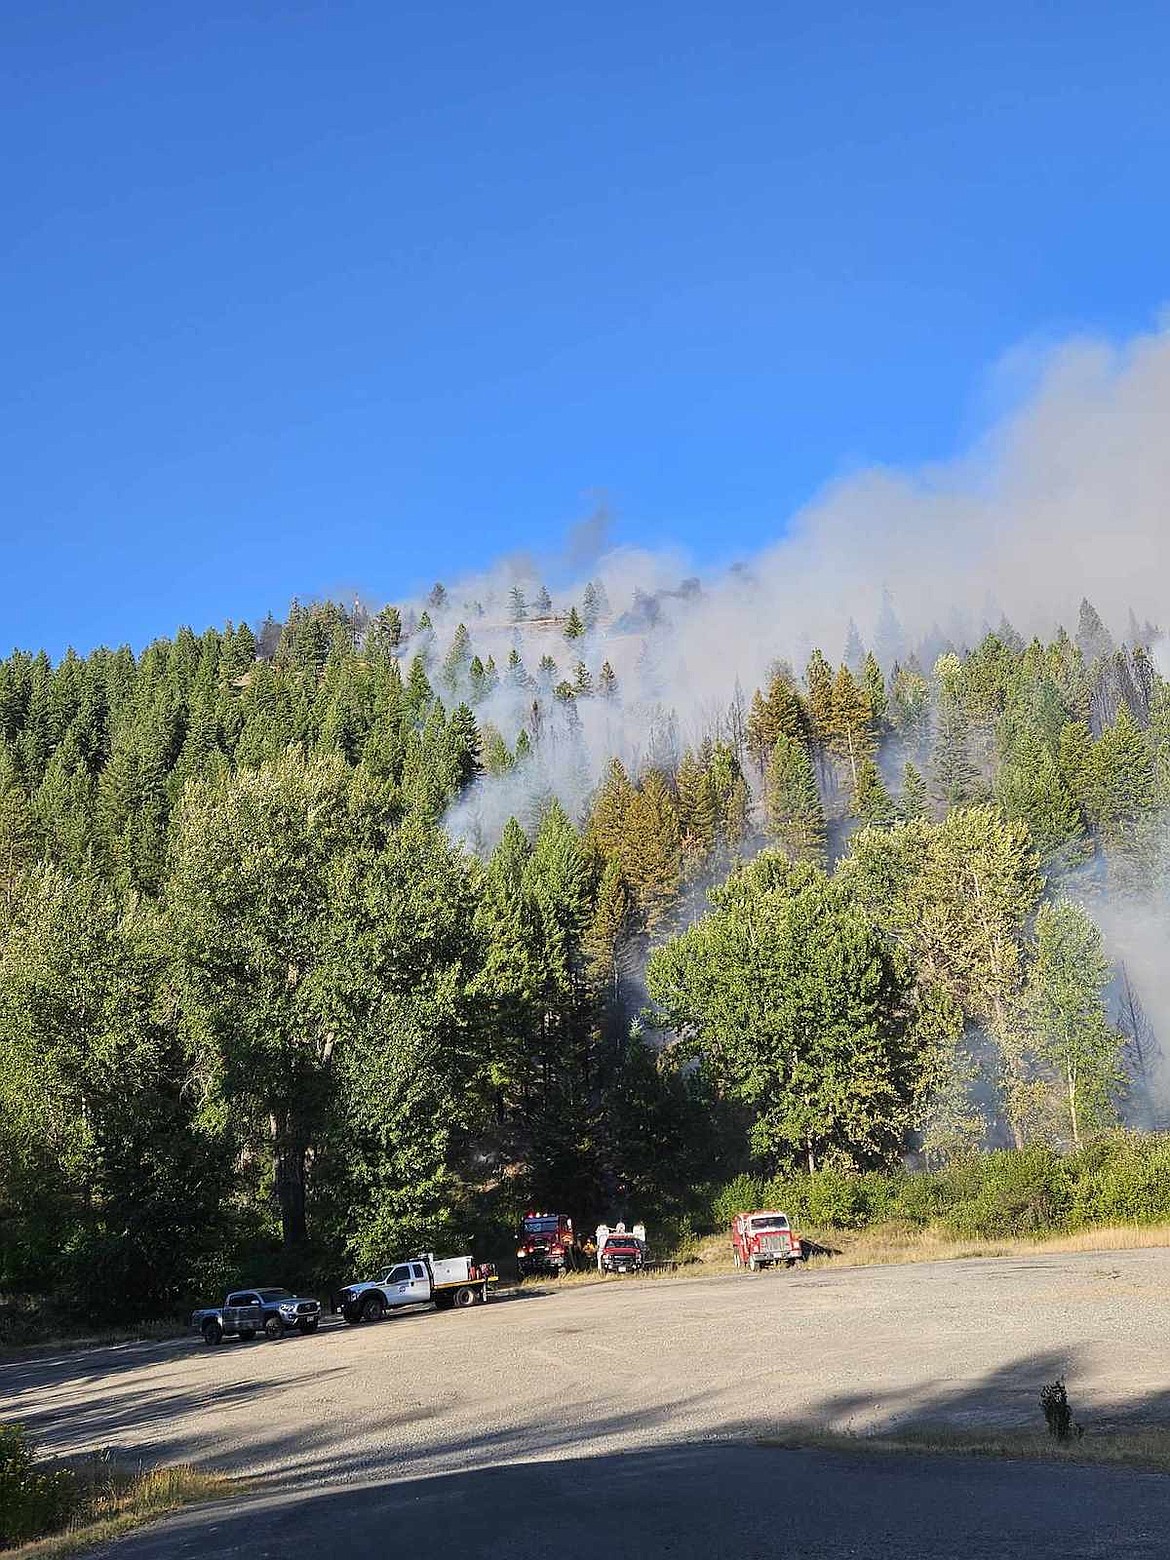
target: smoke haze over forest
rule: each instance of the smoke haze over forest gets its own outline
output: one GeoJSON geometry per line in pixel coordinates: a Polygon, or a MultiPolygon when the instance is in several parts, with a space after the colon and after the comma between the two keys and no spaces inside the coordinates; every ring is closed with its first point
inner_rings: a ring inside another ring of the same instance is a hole
{"type": "MultiPolygon", "coordinates": [[[[566,613],[590,577],[603,581],[613,613],[572,650],[555,633],[508,623],[508,592],[518,583],[530,601],[541,583],[541,567],[524,558],[508,558],[484,576],[448,582],[448,604],[436,613],[434,655],[441,661],[457,623],[466,622],[476,651],[501,665],[515,642],[534,672],[536,656],[551,653],[562,677],[581,658],[594,676],[604,659],[618,672],[619,699],[581,710],[581,727],[569,753],[546,750],[543,783],[577,805],[612,754],[637,767],[662,743],[694,744],[720,727],[737,684],[749,696],[779,657],[800,669],[815,645],[834,660],[844,653],[851,623],[885,668],[914,652],[927,666],[942,648],[970,646],[1006,618],[1025,638],[1075,624],[1079,601],[1088,595],[1119,640],[1131,639],[1132,613],[1142,625],[1164,623],[1170,545],[1167,534],[1170,457],[1170,336],[1160,331],[1116,347],[1088,339],[1071,341],[1047,355],[1027,398],[973,449],[948,464],[908,473],[875,468],[837,482],[791,519],[782,540],[753,557],[701,576],[682,555],[624,547],[604,552],[578,577],[553,590],[555,611],[566,613]]],[[[511,740],[524,720],[528,700],[502,690],[486,713],[511,740]]],[[[504,795],[476,795],[488,836],[523,802],[512,780],[504,795]]],[[[573,562],[602,545],[606,528],[602,516],[575,532],[565,552],[573,562]]]]}

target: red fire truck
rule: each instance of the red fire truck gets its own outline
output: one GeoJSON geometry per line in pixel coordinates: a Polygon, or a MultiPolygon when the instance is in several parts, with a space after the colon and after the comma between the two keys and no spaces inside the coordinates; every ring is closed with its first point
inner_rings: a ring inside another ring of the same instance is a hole
{"type": "Polygon", "coordinates": [[[753,1212],[738,1214],[732,1219],[731,1236],[735,1265],[755,1271],[761,1268],[781,1264],[791,1267],[804,1258],[804,1253],[800,1237],[792,1229],[787,1215],[774,1211],[758,1210],[753,1212]]]}
{"type": "Polygon", "coordinates": [[[550,1275],[558,1277],[577,1266],[577,1248],[571,1219],[567,1215],[544,1212],[529,1212],[524,1217],[518,1238],[517,1261],[520,1276],[550,1275]]]}

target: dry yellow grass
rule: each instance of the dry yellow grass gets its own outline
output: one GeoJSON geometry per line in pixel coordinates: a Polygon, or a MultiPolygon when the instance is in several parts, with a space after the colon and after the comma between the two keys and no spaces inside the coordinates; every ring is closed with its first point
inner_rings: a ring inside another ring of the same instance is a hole
{"type": "Polygon", "coordinates": [[[961,1240],[935,1229],[913,1230],[891,1224],[856,1233],[810,1232],[810,1238],[835,1249],[840,1255],[811,1258],[810,1266],[868,1266],[981,1257],[1014,1256],[1043,1253],[1106,1251],[1170,1246],[1170,1226],[1131,1226],[1108,1227],[1030,1240],[1020,1238],[961,1240]]]}
{"type": "Polygon", "coordinates": [[[97,1498],[90,1506],[84,1517],[62,1532],[31,1541],[3,1551],[4,1560],[55,1560],[80,1553],[116,1538],[152,1520],[191,1505],[241,1493],[247,1486],[226,1477],[184,1465],[150,1470],[121,1481],[97,1498]]]}
{"type": "Polygon", "coordinates": [[[1045,1433],[1031,1430],[978,1432],[925,1427],[918,1431],[905,1431],[898,1434],[857,1435],[813,1429],[798,1429],[758,1437],[757,1444],[768,1447],[793,1448],[811,1447],[880,1454],[894,1454],[970,1456],[1132,1468],[1170,1474],[1170,1428],[1156,1427],[1111,1430],[1087,1434],[1081,1439],[1063,1445],[1045,1433]]]}
{"type": "MultiPolygon", "coordinates": [[[[936,1229],[913,1230],[900,1225],[882,1225],[859,1233],[804,1228],[804,1237],[832,1250],[834,1255],[809,1258],[809,1269],[903,1264],[983,1257],[1003,1257],[1045,1253],[1110,1251],[1170,1246],[1170,1226],[1115,1226],[1038,1239],[960,1240],[936,1229]]],[[[720,1275],[735,1271],[728,1239],[722,1233],[698,1239],[691,1253],[697,1260],[670,1270],[653,1271],[638,1275],[641,1280],[667,1281],[720,1275]]],[[[535,1284],[551,1284],[561,1288],[629,1282],[628,1275],[602,1275],[593,1268],[554,1280],[531,1280],[535,1284]]]]}

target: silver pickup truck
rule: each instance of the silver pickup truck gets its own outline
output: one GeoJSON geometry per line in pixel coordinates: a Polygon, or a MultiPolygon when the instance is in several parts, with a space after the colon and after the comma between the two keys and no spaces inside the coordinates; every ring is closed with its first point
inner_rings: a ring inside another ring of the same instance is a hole
{"type": "Polygon", "coordinates": [[[251,1340],[262,1330],[268,1338],[280,1338],[286,1330],[295,1329],[306,1335],[317,1331],[322,1307],[318,1300],[295,1296],[283,1288],[263,1288],[229,1293],[222,1307],[197,1310],[192,1314],[191,1327],[201,1332],[205,1342],[211,1345],[218,1344],[225,1336],[234,1335],[245,1341],[251,1340]]]}

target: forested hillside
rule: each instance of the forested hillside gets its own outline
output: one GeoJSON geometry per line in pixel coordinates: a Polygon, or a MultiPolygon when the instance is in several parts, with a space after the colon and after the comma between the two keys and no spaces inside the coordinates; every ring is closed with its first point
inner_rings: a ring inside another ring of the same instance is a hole
{"type": "Polygon", "coordinates": [[[454,607],[442,585],[416,610],[294,606],[285,619],[60,660],[16,652],[0,669],[0,1291],[54,1294],[139,1317],[249,1272],[344,1275],[405,1250],[500,1232],[534,1200],[591,1218],[628,1212],[666,1228],[687,1220],[702,1188],[744,1172],[943,1165],[992,1145],[1078,1146],[1106,1126],[1159,1126],[1165,1101],[1153,1003],[1097,927],[1140,922],[1159,937],[1170,797],[1170,694],[1136,622],[1119,645],[1086,602],[1074,632],[1026,643],[1007,622],[972,645],[930,643],[879,658],[852,631],[841,661],[815,648],[798,669],[778,660],[757,690],[733,686],[698,719],[626,695],[652,680],[657,624],[698,587],[618,601],[597,580],[566,603],[517,584],[505,603],[454,607]]]}

